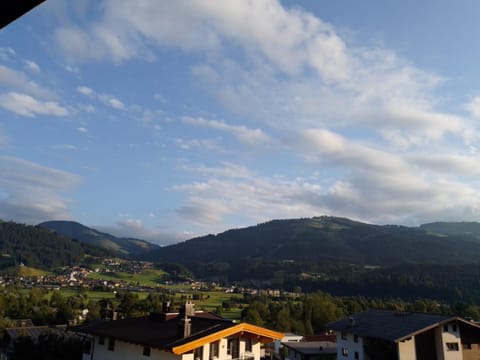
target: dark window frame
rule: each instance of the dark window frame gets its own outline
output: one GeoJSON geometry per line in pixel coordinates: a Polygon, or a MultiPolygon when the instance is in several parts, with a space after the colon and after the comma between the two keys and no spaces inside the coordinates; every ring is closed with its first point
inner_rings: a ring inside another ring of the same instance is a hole
{"type": "Polygon", "coordinates": [[[219,356],[219,341],[215,341],[215,342],[210,343],[209,350],[209,358],[211,359],[218,358],[219,356]]]}
{"type": "Polygon", "coordinates": [[[108,350],[113,352],[114,350],[115,352],[115,338],[109,337],[108,340],[108,350]]]}

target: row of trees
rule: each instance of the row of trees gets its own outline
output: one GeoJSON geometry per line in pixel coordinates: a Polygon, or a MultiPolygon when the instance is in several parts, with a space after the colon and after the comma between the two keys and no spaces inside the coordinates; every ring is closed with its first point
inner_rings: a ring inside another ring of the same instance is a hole
{"type": "MultiPolygon", "coordinates": [[[[431,299],[419,299],[409,302],[398,298],[394,299],[355,297],[336,297],[322,292],[310,293],[293,299],[263,296],[244,295],[243,297],[233,296],[217,307],[216,312],[221,313],[232,308],[241,309],[241,317],[243,321],[285,332],[293,332],[307,335],[321,331],[326,324],[348,315],[370,308],[450,314],[480,319],[480,306],[461,302],[450,304],[443,304],[431,299]]],[[[28,291],[19,291],[13,288],[0,289],[0,330],[13,325],[9,319],[21,319],[30,318],[37,325],[65,324],[74,319],[78,319],[83,310],[88,309],[87,321],[112,318],[114,311],[122,317],[134,317],[162,311],[164,302],[169,301],[174,312],[187,300],[187,295],[175,297],[169,293],[157,292],[150,293],[142,300],[137,293],[127,292],[117,294],[115,298],[104,298],[98,301],[90,300],[86,291],[80,291],[74,295],[66,297],[59,290],[51,293],[44,289],[34,288],[28,291]]]]}
{"type": "Polygon", "coordinates": [[[400,299],[390,299],[355,297],[336,297],[320,292],[305,295],[298,299],[291,300],[270,298],[265,296],[261,296],[250,299],[250,303],[242,311],[242,320],[254,324],[263,326],[284,332],[292,332],[305,335],[310,335],[324,330],[326,324],[352,314],[360,312],[369,308],[394,310],[399,311],[437,313],[451,315],[453,314],[474,319],[480,319],[480,306],[461,302],[448,305],[429,299],[418,299],[412,302],[407,302],[400,299]]]}

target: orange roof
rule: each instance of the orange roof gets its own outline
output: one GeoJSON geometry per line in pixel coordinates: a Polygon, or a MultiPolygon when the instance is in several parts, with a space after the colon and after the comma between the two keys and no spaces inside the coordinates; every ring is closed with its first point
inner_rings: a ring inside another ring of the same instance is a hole
{"type": "Polygon", "coordinates": [[[284,336],[284,334],[261,327],[246,323],[241,323],[239,324],[219,331],[175,347],[171,349],[173,353],[179,355],[187,352],[209,343],[216,341],[228,336],[234,335],[238,333],[242,334],[247,333],[257,337],[262,342],[271,342],[275,340],[281,340],[284,336]]]}

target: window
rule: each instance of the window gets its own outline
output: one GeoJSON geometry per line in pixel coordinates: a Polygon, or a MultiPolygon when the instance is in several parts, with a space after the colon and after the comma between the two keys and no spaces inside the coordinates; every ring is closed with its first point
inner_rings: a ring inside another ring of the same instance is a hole
{"type": "Polygon", "coordinates": [[[472,345],[467,343],[463,343],[465,344],[462,344],[462,348],[466,350],[470,350],[472,349],[472,345]]]}
{"type": "Polygon", "coordinates": [[[447,351],[459,351],[459,346],[457,342],[448,342],[450,343],[446,343],[447,351]]]}
{"type": "Polygon", "coordinates": [[[354,334],[354,342],[357,343],[358,343],[358,335],[354,334]]]}
{"type": "Polygon", "coordinates": [[[151,352],[151,348],[146,346],[143,349],[143,356],[150,356],[151,352]]]}
{"type": "Polygon", "coordinates": [[[448,324],[446,324],[443,326],[444,332],[448,332],[448,324]]]}
{"type": "Polygon", "coordinates": [[[87,341],[83,342],[83,353],[86,354],[90,354],[91,352],[91,343],[90,341],[87,341]]]}
{"type": "Polygon", "coordinates": [[[203,346],[199,347],[194,350],[194,360],[202,360],[203,358],[203,346]]]}
{"type": "Polygon", "coordinates": [[[452,332],[457,332],[457,325],[456,324],[452,324],[451,326],[452,328],[452,332]]]}
{"type": "Polygon", "coordinates": [[[252,340],[250,338],[246,338],[248,339],[245,339],[245,352],[252,352],[252,340]]]}
{"type": "Polygon", "coordinates": [[[347,340],[347,333],[346,333],[342,331],[341,334],[341,339],[343,340],[347,340]]]}
{"type": "Polygon", "coordinates": [[[108,340],[108,350],[110,351],[114,351],[115,345],[115,339],[110,337],[108,340]]]}
{"type": "Polygon", "coordinates": [[[357,360],[359,359],[359,353],[358,352],[354,352],[354,359],[357,360]]]}
{"type": "Polygon", "coordinates": [[[346,357],[347,355],[348,357],[348,349],[346,347],[342,347],[342,355],[346,357]]]}
{"type": "Polygon", "coordinates": [[[239,357],[239,339],[237,338],[230,338],[229,340],[228,338],[227,349],[227,354],[231,356],[233,360],[239,357]]]}
{"type": "Polygon", "coordinates": [[[218,358],[219,354],[219,342],[212,342],[214,343],[210,343],[210,348],[209,355],[210,359],[218,358]]]}
{"type": "Polygon", "coordinates": [[[105,338],[104,336],[100,336],[98,340],[98,344],[100,345],[104,345],[105,343],[105,338]]]}

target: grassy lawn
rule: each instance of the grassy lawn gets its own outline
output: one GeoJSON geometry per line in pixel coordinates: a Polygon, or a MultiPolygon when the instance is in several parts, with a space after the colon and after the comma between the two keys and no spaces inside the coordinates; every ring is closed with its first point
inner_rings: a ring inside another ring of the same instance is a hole
{"type": "Polygon", "coordinates": [[[18,276],[28,277],[33,276],[43,276],[49,274],[50,272],[34,268],[26,266],[19,266],[18,269],[18,276]]]}
{"type": "Polygon", "coordinates": [[[159,286],[164,286],[164,281],[163,281],[165,273],[161,270],[149,269],[140,274],[131,274],[119,272],[103,273],[92,273],[87,276],[92,279],[111,281],[115,281],[122,280],[137,285],[150,286],[154,287],[159,286]]]}

